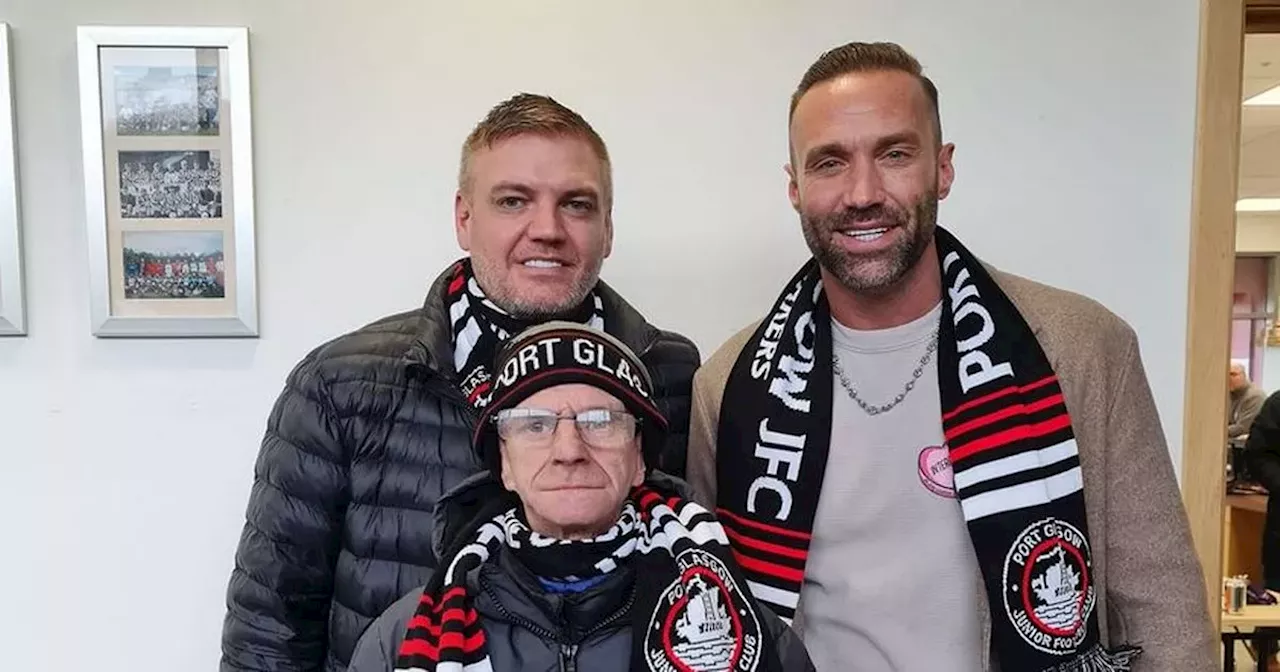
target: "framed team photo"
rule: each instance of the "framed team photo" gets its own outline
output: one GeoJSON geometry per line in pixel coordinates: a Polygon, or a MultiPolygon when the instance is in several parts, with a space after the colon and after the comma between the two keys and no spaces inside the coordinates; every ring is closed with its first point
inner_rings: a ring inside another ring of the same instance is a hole
{"type": "Polygon", "coordinates": [[[219,112],[219,75],[216,51],[203,51],[206,62],[187,65],[119,65],[112,69],[116,108],[116,134],[123,135],[218,135],[219,112]]]}
{"type": "Polygon", "coordinates": [[[123,249],[125,281],[125,297],[132,300],[163,299],[225,299],[225,256],[222,233],[215,231],[185,232],[125,231],[123,249]]]}
{"type": "Polygon", "coordinates": [[[121,151],[118,155],[121,217],[128,219],[205,219],[222,217],[221,176],[218,151],[121,151]]]}
{"type": "Polygon", "coordinates": [[[24,297],[21,223],[17,174],[16,137],[9,30],[8,24],[0,22],[0,336],[18,336],[26,334],[26,319],[24,297]]]}
{"type": "Polygon", "coordinates": [[[91,272],[91,312],[93,333],[100,337],[257,337],[258,330],[248,37],[247,28],[81,26],[79,30],[79,67],[87,223],[91,272]]]}

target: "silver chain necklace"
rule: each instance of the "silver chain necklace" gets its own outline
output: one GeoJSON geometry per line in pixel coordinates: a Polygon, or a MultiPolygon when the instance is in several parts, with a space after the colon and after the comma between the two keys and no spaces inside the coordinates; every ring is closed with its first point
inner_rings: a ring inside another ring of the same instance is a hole
{"type": "Polygon", "coordinates": [[[904,400],[909,393],[913,390],[916,383],[923,374],[924,370],[936,349],[938,344],[939,331],[935,330],[932,336],[926,352],[913,372],[912,378],[906,383],[904,389],[889,403],[878,406],[872,406],[859,397],[841,366],[838,354],[833,352],[832,357],[833,368],[843,387],[851,398],[855,402],[868,414],[874,416],[890,411],[904,400]]]}

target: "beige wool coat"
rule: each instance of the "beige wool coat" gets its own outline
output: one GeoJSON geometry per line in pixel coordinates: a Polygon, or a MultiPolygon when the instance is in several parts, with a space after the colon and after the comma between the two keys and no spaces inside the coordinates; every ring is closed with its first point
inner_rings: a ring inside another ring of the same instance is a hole
{"type": "MultiPolygon", "coordinates": [[[[1208,672],[1220,669],[1218,637],[1212,631],[1199,562],[1194,554],[1189,526],[1162,429],[1140,357],[1136,334],[1124,321],[1091,299],[993,269],[988,269],[1032,329],[1059,378],[1075,434],[1082,469],[1102,640],[1109,648],[1131,643],[1145,649],[1134,668],[1135,672],[1208,672]]],[[[686,474],[700,502],[713,509],[716,492],[716,433],[726,381],[737,358],[759,323],[745,328],[720,347],[695,376],[686,474]]],[[[990,611],[984,607],[980,615],[985,641],[983,670],[1000,670],[997,661],[990,660],[990,611]]],[[[803,620],[797,617],[794,627],[803,636],[803,620]]],[[[975,586],[987,601],[979,577],[975,576],[975,586]]]]}

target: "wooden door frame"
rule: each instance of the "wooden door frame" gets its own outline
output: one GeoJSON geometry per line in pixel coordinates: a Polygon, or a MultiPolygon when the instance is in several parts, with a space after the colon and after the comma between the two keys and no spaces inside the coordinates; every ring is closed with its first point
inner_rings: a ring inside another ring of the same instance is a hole
{"type": "Polygon", "coordinates": [[[1225,488],[1227,371],[1235,247],[1235,204],[1237,196],[1246,0],[1201,0],[1195,145],[1191,216],[1185,385],[1181,475],[1182,495],[1190,522],[1196,552],[1202,565],[1213,627],[1220,628],[1221,558],[1225,488]]]}

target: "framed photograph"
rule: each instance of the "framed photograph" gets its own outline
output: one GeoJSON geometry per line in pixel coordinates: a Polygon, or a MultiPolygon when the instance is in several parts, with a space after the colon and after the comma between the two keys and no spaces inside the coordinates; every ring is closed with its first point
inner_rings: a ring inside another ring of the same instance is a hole
{"type": "Polygon", "coordinates": [[[244,28],[193,28],[81,26],[79,30],[79,69],[93,334],[100,337],[257,337],[258,331],[248,30],[244,28]]]}
{"type": "Polygon", "coordinates": [[[11,54],[8,23],[0,23],[0,335],[25,335],[26,321],[23,280],[21,223],[17,174],[15,117],[12,84],[11,54]]]}

